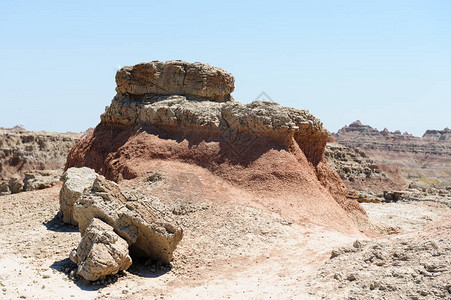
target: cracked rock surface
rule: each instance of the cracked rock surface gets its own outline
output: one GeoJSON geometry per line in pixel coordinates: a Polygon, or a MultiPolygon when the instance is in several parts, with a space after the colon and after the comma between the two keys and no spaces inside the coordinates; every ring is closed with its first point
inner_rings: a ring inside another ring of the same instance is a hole
{"type": "Polygon", "coordinates": [[[117,234],[127,241],[135,255],[148,258],[166,264],[172,261],[173,256],[173,252],[183,236],[183,231],[160,218],[155,210],[153,210],[151,205],[152,199],[126,199],[117,184],[104,178],[103,176],[98,176],[95,180],[91,190],[84,193],[82,197],[75,203],[73,216],[79,227],[80,232],[84,236],[93,218],[98,218],[112,226],[117,234]]]}
{"type": "Polygon", "coordinates": [[[220,68],[199,62],[191,63],[179,60],[165,62],[155,61],[125,67],[119,70],[116,75],[117,93],[139,96],[147,94],[164,95],[186,95],[199,97],[213,101],[221,102],[233,100],[230,95],[234,88],[234,77],[229,73],[220,68]]]}
{"type": "Polygon", "coordinates": [[[322,159],[328,135],[321,122],[307,111],[282,106],[273,102],[257,101],[247,104],[236,102],[219,103],[210,101],[193,100],[183,96],[154,96],[137,100],[121,95],[117,95],[101,117],[102,124],[125,125],[142,124],[156,126],[171,131],[186,130],[187,133],[195,131],[208,131],[209,135],[219,137],[229,134],[244,134],[252,136],[257,139],[263,137],[278,141],[285,142],[294,138],[310,161],[315,165],[322,159]]]}
{"type": "Polygon", "coordinates": [[[70,255],[71,260],[78,265],[77,273],[89,281],[94,281],[103,278],[108,275],[113,275],[120,271],[126,270],[132,265],[132,260],[129,254],[127,242],[120,237],[114,232],[113,227],[94,217],[85,232],[82,239],[77,249],[72,251],[70,255]]]}
{"type": "Polygon", "coordinates": [[[90,189],[92,186],[97,176],[94,170],[87,167],[80,168],[70,168],[64,173],[62,178],[64,182],[62,187],[60,191],[60,214],[62,218],[64,223],[75,225],[79,224],[74,220],[73,215],[73,207],[75,203],[82,195],[85,189],[90,189]]]}

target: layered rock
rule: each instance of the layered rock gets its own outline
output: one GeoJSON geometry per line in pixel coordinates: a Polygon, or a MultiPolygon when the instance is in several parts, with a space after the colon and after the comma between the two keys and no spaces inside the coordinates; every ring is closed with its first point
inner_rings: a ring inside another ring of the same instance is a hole
{"type": "MultiPolygon", "coordinates": [[[[407,187],[407,182],[397,170],[384,167],[380,165],[370,158],[367,155],[363,150],[356,148],[350,148],[337,143],[327,143],[325,154],[327,160],[329,164],[339,175],[346,185],[351,190],[365,192],[373,192],[380,193],[386,190],[395,190],[402,189],[407,187]]],[[[369,195],[364,197],[366,200],[369,195]]]]}
{"type": "Polygon", "coordinates": [[[94,170],[86,167],[81,168],[70,168],[63,174],[62,178],[64,182],[59,194],[60,208],[60,215],[64,223],[75,225],[79,225],[73,216],[73,208],[76,202],[82,195],[85,190],[90,190],[94,182],[98,175],[96,174],[94,170]]]}
{"type": "Polygon", "coordinates": [[[67,154],[79,139],[82,134],[74,133],[61,133],[39,132],[27,131],[19,129],[0,129],[0,179],[7,179],[14,175],[18,175],[22,178],[25,172],[35,170],[46,170],[59,169],[63,167],[66,160],[67,154]]]}
{"type": "MultiPolygon", "coordinates": [[[[179,68],[172,67],[181,64],[189,70],[196,70],[202,66],[201,70],[212,70],[228,78],[230,82],[234,81],[230,74],[220,69],[203,64],[196,63],[192,64],[178,61],[171,61],[165,63],[155,62],[128,67],[119,70],[116,77],[118,94],[114,98],[111,104],[101,116],[101,126],[132,126],[137,124],[154,127],[174,135],[203,135],[210,140],[223,140],[230,145],[239,143],[238,139],[249,140],[251,148],[254,139],[266,139],[278,143],[289,144],[293,138],[301,148],[309,161],[316,166],[323,157],[324,149],[328,134],[321,122],[307,111],[284,107],[272,102],[256,101],[246,105],[236,102],[224,102],[218,103],[216,94],[212,93],[202,94],[209,89],[203,86],[214,86],[220,90],[233,91],[233,85],[229,88],[208,75],[202,86],[188,85],[191,81],[185,81],[187,89],[192,89],[191,93],[182,93],[172,85],[179,86],[179,68]],[[149,71],[143,67],[161,70],[168,73],[164,76],[165,80],[158,84],[154,82],[156,74],[162,75],[156,71],[149,71]],[[162,95],[163,92],[156,91],[152,88],[161,85],[168,95],[162,95]],[[138,86],[143,86],[143,90],[135,91],[134,83],[138,86]],[[123,74],[130,74],[131,79],[123,80],[118,78],[128,77],[123,74]],[[132,86],[128,89],[123,88],[125,82],[132,86]]],[[[72,164],[72,155],[70,155],[66,167],[72,164]]]]}
{"type": "MultiPolygon", "coordinates": [[[[173,87],[180,86],[180,73],[185,67],[174,67],[174,62],[161,63],[153,62],[119,70],[117,76],[117,93],[112,102],[101,117],[101,122],[96,129],[80,141],[69,153],[66,168],[88,166],[110,179],[118,181],[140,177],[157,165],[163,168],[166,164],[175,163],[179,169],[191,165],[209,170],[211,176],[217,176],[248,192],[252,192],[265,205],[280,205],[282,213],[297,221],[308,220],[317,223],[331,223],[344,230],[355,230],[355,225],[351,219],[367,224],[367,216],[357,202],[346,200],[347,190],[340,178],[329,166],[323,156],[328,134],[321,122],[307,111],[284,107],[272,102],[256,101],[246,105],[233,101],[220,102],[226,98],[219,99],[215,93],[206,94],[204,86],[216,86],[216,90],[227,90],[220,95],[225,95],[233,90],[223,88],[227,85],[207,77],[201,86],[190,84],[190,93],[173,87]],[[294,206],[288,211],[283,203],[275,199],[283,199],[294,206]],[[161,82],[162,91],[155,91],[155,82],[161,82]],[[165,71],[164,76],[159,73],[156,69],[165,71]],[[164,77],[168,81],[160,81],[164,77]]],[[[187,70],[196,69],[198,64],[183,63],[187,70]]]]}
{"type": "Polygon", "coordinates": [[[6,181],[0,182],[0,195],[6,195],[12,193],[17,193],[25,191],[30,191],[48,188],[51,187],[60,181],[61,177],[62,170],[36,170],[34,171],[29,171],[24,173],[24,178],[17,177],[13,177],[6,181]]]}
{"type": "Polygon", "coordinates": [[[451,141],[451,129],[447,128],[443,129],[445,130],[427,130],[422,137],[423,139],[427,139],[439,141],[451,141]]]}
{"type": "Polygon", "coordinates": [[[81,137],[81,134],[75,133],[61,133],[39,132],[27,131],[19,126],[11,129],[0,128],[0,195],[5,194],[44,188],[51,186],[60,180],[55,177],[55,169],[61,175],[69,151],[81,137]]]}
{"type": "Polygon", "coordinates": [[[352,181],[353,179],[362,178],[386,178],[387,176],[364,152],[358,149],[355,149],[344,146],[337,143],[328,143],[326,147],[325,155],[328,162],[334,170],[338,172],[341,178],[352,181]]]}
{"type": "Polygon", "coordinates": [[[113,275],[121,271],[126,270],[132,265],[132,260],[129,254],[127,242],[120,237],[113,231],[113,227],[94,217],[86,229],[78,248],[72,251],[70,255],[71,260],[78,265],[77,274],[90,281],[95,281],[103,278],[109,275],[113,275]]]}
{"type": "Polygon", "coordinates": [[[169,61],[165,63],[157,61],[153,61],[149,63],[143,63],[132,66],[128,66],[119,70],[116,75],[116,80],[117,86],[116,90],[118,94],[142,97],[148,94],[159,95],[181,95],[198,97],[220,102],[228,101],[232,100],[231,95],[234,89],[234,79],[231,74],[219,68],[202,63],[189,63],[179,60],[174,61],[169,61]]]}
{"type": "Polygon", "coordinates": [[[416,137],[407,133],[402,134],[398,131],[390,132],[386,129],[380,131],[368,125],[363,125],[359,120],[347,126],[343,127],[334,136],[338,143],[351,148],[359,148],[366,152],[371,159],[380,166],[389,168],[391,167],[399,169],[404,176],[409,180],[426,183],[432,186],[445,188],[451,186],[451,182],[449,174],[451,174],[451,140],[447,138],[450,130],[446,129],[442,131],[430,130],[426,131],[423,137],[416,137]]]}
{"type": "Polygon", "coordinates": [[[51,187],[60,181],[61,177],[61,170],[44,170],[42,171],[32,171],[24,173],[24,191],[30,191],[48,188],[51,187]]]}
{"type": "Polygon", "coordinates": [[[172,260],[174,251],[177,245],[183,237],[183,231],[161,218],[158,213],[152,207],[152,199],[143,199],[139,200],[135,199],[129,201],[122,193],[119,187],[116,183],[109,181],[102,176],[98,176],[95,180],[90,191],[86,191],[74,206],[73,216],[79,227],[80,233],[84,236],[87,231],[89,226],[94,218],[100,219],[113,227],[114,231],[125,240],[127,241],[134,255],[149,258],[167,264],[172,260]]]}
{"type": "Polygon", "coordinates": [[[445,139],[446,135],[447,129],[443,131],[443,138],[440,138],[442,135],[436,131],[429,130],[424,134],[425,138],[416,137],[410,134],[406,133],[401,134],[400,131],[391,132],[386,129],[380,131],[368,125],[363,125],[360,121],[356,121],[347,126],[341,128],[334,136],[339,143],[349,147],[360,148],[366,151],[371,150],[378,150],[402,153],[404,152],[427,155],[451,156],[451,143],[445,139]]]}
{"type": "Polygon", "coordinates": [[[237,102],[219,103],[208,101],[202,101],[190,100],[183,96],[156,97],[137,100],[115,96],[111,105],[101,117],[103,125],[129,125],[138,124],[155,126],[168,132],[179,134],[181,130],[185,135],[203,133],[212,138],[221,138],[227,141],[230,145],[234,143],[233,139],[240,139],[239,135],[247,135],[251,139],[266,139],[286,144],[294,139],[312,164],[317,165],[322,158],[328,134],[321,122],[307,111],[284,107],[272,102],[255,101],[246,105],[237,102]]]}

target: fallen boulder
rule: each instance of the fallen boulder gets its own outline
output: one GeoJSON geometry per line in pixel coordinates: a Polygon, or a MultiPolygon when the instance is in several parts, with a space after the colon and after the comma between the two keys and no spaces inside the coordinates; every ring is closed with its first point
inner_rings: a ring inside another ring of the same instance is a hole
{"type": "Polygon", "coordinates": [[[0,195],[6,195],[11,193],[8,182],[0,182],[0,195]]]}
{"type": "Polygon", "coordinates": [[[130,200],[129,202],[121,192],[119,186],[115,183],[106,179],[102,176],[98,176],[95,180],[90,191],[85,192],[81,198],[74,204],[73,217],[78,224],[81,233],[83,236],[93,218],[98,218],[112,226],[117,234],[127,241],[130,246],[130,251],[137,256],[140,256],[164,263],[169,263],[172,259],[173,252],[183,236],[183,230],[168,223],[159,217],[151,205],[151,200],[130,200]]]}
{"type": "Polygon", "coordinates": [[[94,181],[98,175],[92,169],[85,167],[80,168],[70,168],[64,173],[62,178],[64,182],[59,194],[60,204],[60,214],[62,218],[64,223],[66,223],[74,225],[78,225],[73,216],[73,207],[75,203],[82,195],[85,189],[90,189],[94,181]]]}
{"type": "Polygon", "coordinates": [[[73,250],[70,254],[70,259],[78,265],[77,274],[90,281],[95,281],[103,278],[108,275],[114,275],[120,271],[127,270],[133,262],[129,254],[127,242],[120,237],[113,231],[113,227],[94,217],[86,229],[78,248],[73,250]]]}
{"type": "Polygon", "coordinates": [[[384,191],[383,196],[385,200],[385,202],[397,201],[402,199],[403,197],[403,192],[401,191],[384,191]]]}
{"type": "Polygon", "coordinates": [[[48,188],[51,187],[60,181],[61,174],[61,170],[48,170],[40,171],[42,170],[38,170],[25,173],[25,177],[23,181],[24,183],[24,191],[30,191],[48,188]]]}
{"type": "Polygon", "coordinates": [[[24,186],[23,181],[19,178],[14,178],[16,177],[12,178],[8,181],[10,191],[12,194],[21,192],[24,190],[24,186]]]}
{"type": "Polygon", "coordinates": [[[25,191],[32,191],[51,187],[60,181],[61,170],[35,170],[26,172],[23,179],[19,177],[13,177],[6,181],[0,181],[0,195],[4,195],[18,193],[25,191]]]}

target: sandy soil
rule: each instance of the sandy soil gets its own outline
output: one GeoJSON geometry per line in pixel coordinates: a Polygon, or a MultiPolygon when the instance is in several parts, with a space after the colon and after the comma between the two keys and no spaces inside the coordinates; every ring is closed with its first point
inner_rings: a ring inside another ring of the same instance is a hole
{"type": "MultiPolygon", "coordinates": [[[[351,266],[364,251],[347,252],[337,258],[330,259],[332,250],[351,247],[357,238],[369,249],[373,244],[390,245],[394,249],[405,239],[416,245],[425,238],[425,234],[411,235],[412,230],[418,231],[426,225],[439,224],[450,212],[448,207],[428,203],[414,202],[401,202],[386,204],[364,204],[372,221],[376,224],[394,228],[398,234],[369,239],[361,234],[343,234],[326,230],[322,227],[296,224],[286,220],[276,213],[245,204],[204,202],[194,203],[183,202],[178,204],[175,220],[184,226],[185,236],[176,251],[172,266],[160,266],[136,261],[133,267],[122,274],[108,278],[103,282],[88,283],[71,273],[76,267],[68,258],[68,253],[81,241],[77,228],[61,224],[55,216],[58,210],[58,196],[60,185],[49,189],[0,197],[0,209],[2,216],[0,223],[0,296],[6,299],[24,298],[29,299],[117,299],[121,298],[136,299],[149,298],[182,299],[240,298],[253,299],[269,298],[328,299],[348,299],[350,288],[357,290],[353,297],[364,299],[362,292],[368,288],[366,281],[359,285],[354,280],[351,286],[345,278],[337,284],[333,276],[344,264],[351,266]]],[[[443,237],[449,237],[450,227],[442,226],[440,230],[427,229],[428,240],[438,235],[442,236],[440,244],[443,254],[433,259],[449,260],[450,251],[443,237]]],[[[429,298],[439,297],[441,292],[449,297],[443,288],[428,288],[426,281],[421,281],[422,287],[429,298]]],[[[421,297],[421,291],[411,290],[413,294],[421,297]]],[[[445,279],[448,273],[442,273],[445,279]]],[[[404,295],[401,290],[397,295],[404,295]]]]}
{"type": "Polygon", "coordinates": [[[437,203],[424,201],[397,201],[399,202],[383,203],[361,203],[367,212],[372,223],[378,226],[387,233],[403,233],[420,230],[429,223],[434,222],[441,219],[450,213],[451,211],[444,203],[437,203]]]}
{"type": "MultiPolygon", "coordinates": [[[[333,251],[330,259],[319,269],[316,277],[312,283],[311,289],[318,298],[326,299],[451,299],[451,219],[449,215],[420,230],[372,240],[363,240],[333,251]]],[[[409,226],[414,225],[410,221],[409,226]]]]}

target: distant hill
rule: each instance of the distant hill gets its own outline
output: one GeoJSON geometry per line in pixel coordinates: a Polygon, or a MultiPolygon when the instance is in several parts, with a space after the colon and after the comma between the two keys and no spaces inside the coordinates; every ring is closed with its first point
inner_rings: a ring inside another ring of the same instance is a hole
{"type": "Polygon", "coordinates": [[[396,166],[408,180],[438,187],[451,187],[451,131],[448,127],[443,130],[427,130],[422,137],[417,137],[407,133],[402,133],[399,131],[391,132],[386,129],[380,131],[368,125],[364,125],[360,121],[356,121],[347,126],[345,126],[336,133],[331,134],[334,139],[339,143],[348,147],[361,149],[373,160],[380,166],[396,166]]]}

